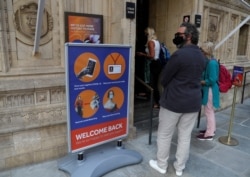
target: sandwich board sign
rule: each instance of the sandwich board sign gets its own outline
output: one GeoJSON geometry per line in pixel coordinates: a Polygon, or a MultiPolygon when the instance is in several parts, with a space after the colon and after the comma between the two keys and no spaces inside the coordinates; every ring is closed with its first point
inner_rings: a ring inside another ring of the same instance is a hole
{"type": "Polygon", "coordinates": [[[130,83],[129,79],[130,75],[130,67],[131,46],[124,45],[100,44],[68,43],[65,43],[66,92],[67,100],[68,142],[69,152],[77,152],[99,145],[126,137],[128,135],[129,107],[129,89],[130,83]]]}

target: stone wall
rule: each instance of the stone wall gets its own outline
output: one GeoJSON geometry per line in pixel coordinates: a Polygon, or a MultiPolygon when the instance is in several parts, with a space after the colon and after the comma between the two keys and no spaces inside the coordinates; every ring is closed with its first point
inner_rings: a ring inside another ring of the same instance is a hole
{"type": "MultiPolygon", "coordinates": [[[[249,15],[246,10],[246,7],[237,1],[230,1],[230,3],[227,1],[204,1],[203,14],[203,21],[201,29],[201,42],[208,41],[218,44],[222,40],[229,34],[249,15]]],[[[233,34],[217,49],[216,49],[214,54],[217,59],[220,59],[220,62],[226,66],[232,73],[233,66],[243,66],[246,71],[250,71],[250,47],[246,47],[250,45],[250,40],[246,41],[247,43],[243,42],[245,41],[239,41],[240,35],[240,30],[238,30],[233,34]],[[238,53],[238,47],[241,47],[244,46],[247,48],[245,54],[243,56],[238,53]],[[241,42],[246,43],[241,45],[241,42]]],[[[221,99],[221,110],[232,105],[234,93],[234,86],[228,93],[223,93],[220,95],[221,99]]],[[[246,85],[244,95],[244,97],[250,97],[249,87],[250,89],[250,77],[247,73],[246,81],[246,85]]],[[[237,89],[236,101],[237,103],[241,102],[243,87],[237,89]]],[[[246,25],[248,32],[244,38],[250,38],[250,25],[249,21],[246,25]]]]}
{"type": "MultiPolygon", "coordinates": [[[[194,0],[186,1],[178,0],[172,1],[170,0],[166,1],[162,0],[156,1],[150,0],[150,12],[149,25],[155,28],[159,40],[165,42],[165,43],[172,53],[176,50],[176,46],[171,42],[177,29],[182,22],[184,16],[190,16],[190,22],[194,23],[195,14],[199,14],[202,16],[200,29],[198,28],[200,32],[200,42],[209,41],[213,42],[216,45],[233,30],[248,16],[248,9],[240,2],[232,0],[230,2],[226,1],[208,0],[194,0]]],[[[246,46],[250,46],[250,22],[248,22],[245,28],[248,28],[248,32],[245,37],[247,44],[245,45],[246,49],[246,53],[242,56],[237,54],[238,48],[241,46],[239,40],[239,30],[235,33],[218,48],[215,51],[214,56],[218,59],[232,72],[233,66],[235,65],[240,66],[244,66],[245,71],[250,71],[250,48],[246,46]]],[[[232,104],[234,88],[233,88],[227,93],[221,93],[221,109],[228,107],[232,104]]],[[[243,97],[250,97],[249,87],[250,79],[248,74],[246,85],[246,90],[243,97]]],[[[236,101],[240,103],[242,92],[242,88],[239,88],[237,92],[237,97],[236,101]]]]}
{"type": "MultiPolygon", "coordinates": [[[[1,0],[0,5],[0,81],[0,170],[2,170],[61,157],[67,154],[68,150],[67,131],[66,96],[65,81],[65,70],[64,45],[65,41],[64,12],[75,12],[104,15],[104,43],[121,44],[131,45],[135,43],[135,20],[129,20],[125,18],[125,2],[122,0],[105,0],[101,1],[97,0],[88,1],[82,0],[66,1],[56,0],[49,0],[45,1],[44,13],[42,21],[41,36],[38,51],[34,51],[35,24],[38,5],[36,0],[1,0]],[[123,10],[117,10],[118,7],[123,10]]],[[[133,110],[130,111],[130,133],[129,138],[133,137],[135,133],[135,129],[133,126],[133,110]]],[[[131,81],[131,88],[133,88],[133,72],[130,79],[131,81]]],[[[133,99],[130,99],[132,107],[133,107],[133,99]]],[[[133,94],[133,89],[131,89],[131,98],[133,94]]],[[[135,72],[132,66],[130,71],[135,72]]],[[[134,66],[133,60],[130,65],[134,66]]]]}
{"type": "Polygon", "coordinates": [[[64,51],[63,47],[64,41],[64,34],[62,10],[59,6],[59,1],[46,1],[45,5],[44,14],[42,21],[41,38],[38,52],[34,52],[34,43],[37,7],[37,1],[18,0],[10,1],[0,1],[1,13],[1,28],[0,73],[1,84],[0,91],[0,170],[16,167],[22,165],[39,162],[53,158],[60,157],[67,153],[66,118],[66,104],[64,71],[64,51]]]}
{"type": "Polygon", "coordinates": [[[200,7],[201,5],[203,9],[203,0],[186,0],[188,1],[177,0],[173,1],[169,0],[160,0],[158,1],[150,0],[149,15],[149,26],[151,26],[156,29],[156,32],[159,40],[165,43],[171,52],[172,53],[176,50],[176,46],[173,44],[172,40],[176,31],[180,25],[183,21],[183,17],[186,16],[190,16],[190,22],[194,24],[194,15],[201,12],[200,7]]]}
{"type": "MultiPolygon", "coordinates": [[[[46,0],[40,44],[38,50],[34,52],[34,29],[37,7],[37,0],[0,0],[0,7],[0,115],[0,170],[6,169],[47,160],[64,156],[67,152],[67,128],[66,105],[64,42],[65,33],[64,12],[73,12],[103,15],[103,19],[104,43],[115,44],[124,44],[132,46],[132,56],[134,56],[135,50],[135,20],[129,20],[125,18],[125,0],[94,0],[90,1],[84,0],[46,0]]],[[[175,47],[172,43],[173,35],[181,22],[184,15],[190,15],[190,20],[194,21],[194,14],[203,12],[203,7],[205,12],[202,16],[201,36],[204,40],[208,34],[206,26],[210,20],[206,18],[214,14],[223,15],[220,26],[227,25],[227,20],[231,18],[231,28],[223,28],[222,32],[217,35],[219,40],[232,29],[246,14],[243,8],[239,4],[240,9],[231,10],[229,6],[218,9],[218,5],[212,5],[220,1],[188,0],[184,2],[183,0],[156,0],[158,1],[150,0],[150,15],[149,24],[157,29],[160,41],[165,41],[173,53],[175,47]]],[[[229,56],[228,60],[233,61],[227,65],[230,67],[238,61],[249,69],[250,50],[248,55],[239,60],[234,47],[237,43],[238,38],[235,36],[215,54],[220,57],[229,56]],[[230,53],[223,51],[229,51],[230,48],[230,53]]],[[[129,121],[130,133],[128,138],[134,137],[136,131],[133,125],[133,117],[134,71],[134,59],[132,57],[130,83],[131,88],[129,121]]],[[[223,107],[229,106],[232,96],[232,91],[222,96],[223,107]]],[[[245,93],[247,97],[250,93],[248,84],[245,93]]],[[[243,91],[240,89],[239,94],[243,91]]],[[[129,2],[137,2],[135,0],[129,2]]]]}

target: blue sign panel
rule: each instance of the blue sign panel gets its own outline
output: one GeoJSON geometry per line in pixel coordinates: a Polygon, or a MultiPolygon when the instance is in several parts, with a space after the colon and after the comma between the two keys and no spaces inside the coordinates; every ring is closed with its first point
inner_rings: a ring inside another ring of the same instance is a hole
{"type": "Polygon", "coordinates": [[[128,126],[129,100],[128,96],[129,92],[130,53],[131,47],[122,45],[93,44],[65,43],[66,65],[66,79],[67,101],[69,151],[73,152],[85,149],[127,136],[128,132],[128,126]]]}

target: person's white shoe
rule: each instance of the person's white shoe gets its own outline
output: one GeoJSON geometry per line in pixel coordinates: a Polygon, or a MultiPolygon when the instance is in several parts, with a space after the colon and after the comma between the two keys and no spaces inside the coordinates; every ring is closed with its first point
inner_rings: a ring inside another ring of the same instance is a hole
{"type": "Polygon", "coordinates": [[[178,176],[182,176],[183,171],[182,170],[178,171],[180,170],[176,170],[176,175],[178,176]]]}
{"type": "Polygon", "coordinates": [[[160,168],[157,164],[157,161],[155,160],[150,160],[149,163],[151,167],[160,173],[165,174],[166,173],[166,169],[164,169],[160,168]]]}

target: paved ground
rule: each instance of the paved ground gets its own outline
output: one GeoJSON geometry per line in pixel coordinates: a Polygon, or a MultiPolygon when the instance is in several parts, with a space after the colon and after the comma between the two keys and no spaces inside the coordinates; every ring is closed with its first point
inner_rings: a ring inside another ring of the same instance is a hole
{"type": "MultiPolygon", "coordinates": [[[[245,100],[243,104],[237,104],[235,107],[234,119],[233,120],[231,137],[237,140],[239,144],[235,146],[226,145],[220,142],[219,137],[228,136],[228,132],[231,112],[231,107],[216,113],[217,129],[215,139],[212,141],[198,141],[195,137],[199,129],[195,127],[192,134],[190,157],[183,174],[183,177],[250,177],[250,98],[245,100]]],[[[169,161],[169,165],[167,174],[163,175],[150,168],[148,162],[150,159],[155,158],[157,148],[156,145],[156,133],[157,117],[154,120],[154,127],[152,137],[152,144],[148,145],[149,139],[148,129],[147,126],[142,126],[136,125],[138,128],[138,134],[136,139],[123,143],[126,149],[130,149],[135,151],[142,155],[143,159],[141,163],[120,168],[110,172],[102,177],[176,177],[172,163],[175,159],[174,155],[176,148],[176,133],[173,138],[171,150],[172,154],[169,161]]],[[[68,174],[58,169],[58,163],[60,159],[18,168],[8,171],[0,172],[0,177],[69,177],[68,174]]],[[[205,119],[202,117],[200,124],[200,129],[204,129],[205,125],[205,119]]],[[[85,177],[84,172],[81,177],[85,177]]]]}

